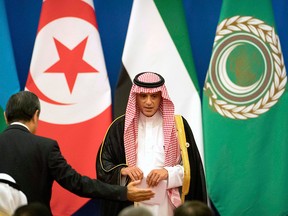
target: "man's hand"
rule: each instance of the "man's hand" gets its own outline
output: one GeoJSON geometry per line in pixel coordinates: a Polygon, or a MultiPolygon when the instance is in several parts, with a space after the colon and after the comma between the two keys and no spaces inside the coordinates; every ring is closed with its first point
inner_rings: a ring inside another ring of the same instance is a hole
{"type": "Polygon", "coordinates": [[[127,187],[127,199],[134,202],[138,202],[151,199],[153,196],[154,198],[154,191],[153,193],[151,189],[142,189],[135,187],[141,182],[139,179],[138,181],[130,182],[127,187]]]}
{"type": "Polygon", "coordinates": [[[165,180],[168,179],[168,172],[167,170],[163,168],[164,169],[155,169],[150,172],[147,177],[146,181],[148,186],[151,187],[157,186],[158,184],[161,180],[165,180]]]}
{"type": "Polygon", "coordinates": [[[143,173],[138,167],[134,166],[132,167],[126,167],[121,169],[121,175],[126,176],[128,175],[130,177],[131,181],[142,180],[143,178],[143,173]]]}

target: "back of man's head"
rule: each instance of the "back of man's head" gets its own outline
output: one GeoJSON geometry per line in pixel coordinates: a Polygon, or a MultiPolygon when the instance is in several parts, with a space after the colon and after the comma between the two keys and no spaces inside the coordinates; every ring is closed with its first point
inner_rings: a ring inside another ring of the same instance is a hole
{"type": "Polygon", "coordinates": [[[125,208],[117,215],[120,216],[152,216],[152,213],[148,210],[143,207],[139,207],[129,206],[125,208]]]}
{"type": "Polygon", "coordinates": [[[48,208],[48,207],[41,203],[35,202],[36,203],[31,203],[20,207],[16,209],[16,210],[13,215],[14,216],[53,216],[48,208]]]}
{"type": "Polygon", "coordinates": [[[213,216],[213,214],[211,210],[205,203],[198,201],[186,201],[186,202],[182,204],[182,205],[175,209],[174,214],[174,216],[213,216]]]}
{"type": "Polygon", "coordinates": [[[6,106],[5,113],[6,119],[8,124],[12,123],[13,122],[20,121],[27,122],[31,120],[37,109],[38,110],[40,114],[40,103],[38,98],[34,93],[27,91],[21,91],[11,96],[8,101],[6,106]]]}

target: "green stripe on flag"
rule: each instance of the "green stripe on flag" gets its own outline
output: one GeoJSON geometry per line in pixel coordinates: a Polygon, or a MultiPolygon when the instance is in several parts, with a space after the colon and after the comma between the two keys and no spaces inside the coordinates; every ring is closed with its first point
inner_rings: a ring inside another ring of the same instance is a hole
{"type": "MultiPolygon", "coordinates": [[[[187,25],[185,17],[185,13],[182,1],[166,0],[154,0],[155,5],[162,19],[172,41],[179,56],[185,68],[185,72],[190,77],[191,85],[190,83],[191,88],[187,91],[183,90],[182,94],[187,94],[188,96],[186,101],[187,109],[191,112],[195,115],[191,118],[184,112],[180,113],[188,118],[188,122],[192,128],[200,153],[203,159],[203,156],[202,124],[201,103],[199,93],[200,93],[196,70],[195,69],[189,36],[187,25]],[[190,100],[191,104],[189,106],[188,104],[190,100]]],[[[184,71],[177,70],[172,72],[178,75],[184,71]]],[[[183,85],[183,80],[178,85],[183,85]]],[[[180,110],[185,110],[185,108],[181,108],[180,110]]],[[[177,104],[177,100],[173,101],[177,104]]]]}
{"type": "Polygon", "coordinates": [[[4,117],[3,112],[4,112],[2,108],[0,106],[0,132],[4,130],[6,126],[4,117]]]}
{"type": "Polygon", "coordinates": [[[263,0],[265,1],[259,0],[252,0],[254,1],[248,0],[241,0],[241,2],[236,2],[233,0],[224,0],[222,4],[222,7],[220,15],[220,19],[221,21],[226,18],[229,17],[235,16],[237,14],[243,16],[250,16],[257,17],[257,19],[264,20],[266,24],[270,25],[274,25],[274,17],[270,15],[273,14],[273,10],[271,1],[263,0]]]}
{"type": "Polygon", "coordinates": [[[164,0],[156,0],[154,1],[161,16],[172,39],[182,59],[191,79],[192,79],[194,85],[199,94],[199,86],[196,71],[195,73],[195,68],[191,49],[188,30],[183,6],[182,1],[168,0],[162,1],[164,0]],[[170,9],[173,8],[173,10],[170,9]]]}

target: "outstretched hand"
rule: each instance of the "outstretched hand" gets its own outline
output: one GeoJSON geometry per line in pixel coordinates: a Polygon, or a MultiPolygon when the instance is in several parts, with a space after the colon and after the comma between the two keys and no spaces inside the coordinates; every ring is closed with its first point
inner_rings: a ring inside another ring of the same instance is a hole
{"type": "Polygon", "coordinates": [[[131,182],[130,182],[127,187],[127,199],[134,202],[138,202],[151,199],[152,198],[153,198],[155,193],[150,189],[141,189],[136,187],[136,185],[140,184],[141,181],[139,180],[131,182]]]}

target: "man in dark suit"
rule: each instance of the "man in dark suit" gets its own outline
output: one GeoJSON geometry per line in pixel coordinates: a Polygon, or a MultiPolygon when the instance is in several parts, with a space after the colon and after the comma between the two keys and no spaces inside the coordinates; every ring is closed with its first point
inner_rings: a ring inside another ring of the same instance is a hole
{"type": "Polygon", "coordinates": [[[138,201],[150,199],[154,194],[150,189],[146,190],[136,188],[138,182],[132,183],[125,187],[107,184],[80,174],[70,166],[62,155],[58,145],[57,141],[47,138],[35,135],[38,123],[40,111],[40,103],[38,97],[30,91],[22,91],[12,95],[8,101],[4,115],[6,120],[9,125],[5,131],[0,136],[0,172],[9,174],[13,177],[24,193],[27,197],[28,203],[33,202],[41,202],[50,208],[51,191],[54,180],[58,182],[62,187],[79,196],[90,198],[99,198],[123,201],[129,200],[134,201],[138,201]]]}

